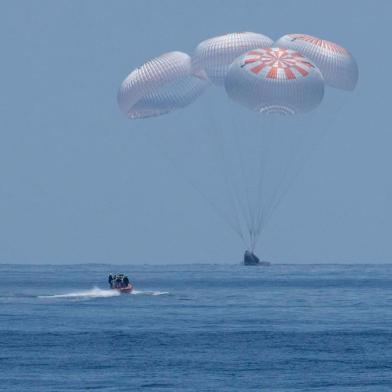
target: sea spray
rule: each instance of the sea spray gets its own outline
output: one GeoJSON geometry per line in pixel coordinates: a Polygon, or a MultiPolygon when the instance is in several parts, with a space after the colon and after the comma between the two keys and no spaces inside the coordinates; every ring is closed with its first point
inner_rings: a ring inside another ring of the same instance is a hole
{"type": "Polygon", "coordinates": [[[39,296],[39,298],[103,298],[119,296],[120,292],[116,290],[101,289],[97,287],[95,287],[92,289],[83,291],[79,291],[62,294],[51,295],[39,296]]]}
{"type": "MultiPolygon", "coordinates": [[[[95,286],[93,289],[81,291],[77,291],[63,294],[45,295],[38,296],[38,298],[50,299],[63,298],[79,298],[83,299],[94,298],[102,298],[115,297],[121,295],[119,291],[111,289],[101,289],[95,286]]],[[[170,292],[152,291],[148,291],[134,290],[130,293],[133,295],[153,296],[168,295],[170,292]]]]}

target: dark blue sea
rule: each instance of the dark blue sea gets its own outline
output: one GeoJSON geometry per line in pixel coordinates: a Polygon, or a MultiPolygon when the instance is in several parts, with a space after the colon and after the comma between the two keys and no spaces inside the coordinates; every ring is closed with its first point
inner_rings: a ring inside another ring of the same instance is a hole
{"type": "Polygon", "coordinates": [[[270,267],[247,267],[239,265],[213,265],[119,266],[95,264],[65,266],[0,265],[0,391],[149,391],[324,391],[329,392],[392,391],[392,265],[274,265],[270,267]],[[126,272],[137,289],[132,295],[120,295],[107,289],[107,275],[111,272],[126,272]]]}

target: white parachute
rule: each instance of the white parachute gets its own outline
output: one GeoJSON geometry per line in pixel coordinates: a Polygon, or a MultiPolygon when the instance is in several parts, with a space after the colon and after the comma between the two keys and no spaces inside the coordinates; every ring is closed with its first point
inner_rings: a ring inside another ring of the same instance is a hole
{"type": "Polygon", "coordinates": [[[209,79],[216,85],[223,85],[226,75],[231,64],[237,57],[252,49],[268,47],[273,44],[272,39],[262,34],[250,32],[239,32],[237,33],[231,33],[211,38],[199,43],[194,52],[192,58],[192,65],[195,73],[200,73],[201,69],[205,71],[209,79]]]}
{"type": "Polygon", "coordinates": [[[333,87],[346,90],[353,90],[357,84],[358,78],[358,68],[355,60],[351,54],[343,47],[335,43],[305,34],[287,34],[278,39],[273,46],[291,49],[299,52],[312,61],[320,70],[324,78],[326,84],[333,87]]]}
{"type": "Polygon", "coordinates": [[[163,54],[150,60],[130,73],[126,79],[122,83],[118,93],[118,102],[120,109],[128,118],[132,119],[150,117],[165,114],[177,109],[182,108],[190,104],[203,93],[209,83],[201,78],[196,76],[192,73],[191,60],[190,56],[182,52],[175,51],[163,54]]]}

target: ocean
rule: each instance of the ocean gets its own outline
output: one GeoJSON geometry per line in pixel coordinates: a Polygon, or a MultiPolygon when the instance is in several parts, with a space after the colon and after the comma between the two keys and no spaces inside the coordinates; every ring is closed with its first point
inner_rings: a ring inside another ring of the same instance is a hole
{"type": "Polygon", "coordinates": [[[0,266],[0,390],[9,391],[239,391],[320,391],[333,392],[392,391],[392,265],[273,265],[269,267],[247,267],[239,265],[114,265],[92,264],[59,266],[51,265],[4,265],[0,266]],[[125,272],[135,287],[135,293],[121,296],[107,288],[107,275],[111,272],[125,272]]]}

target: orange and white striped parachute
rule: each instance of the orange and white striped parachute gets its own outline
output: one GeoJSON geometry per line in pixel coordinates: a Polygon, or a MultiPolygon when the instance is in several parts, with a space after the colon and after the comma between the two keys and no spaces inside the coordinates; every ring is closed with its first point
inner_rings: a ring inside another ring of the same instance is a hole
{"type": "Polygon", "coordinates": [[[263,48],[251,50],[234,61],[230,68],[225,81],[226,91],[230,98],[252,110],[264,113],[273,113],[292,114],[309,112],[321,103],[324,92],[324,83],[323,78],[317,66],[298,52],[289,49],[275,48],[263,48]]]}
{"type": "Polygon", "coordinates": [[[346,49],[335,43],[305,34],[287,34],[278,39],[273,46],[291,49],[299,52],[312,61],[320,70],[327,85],[344,90],[353,90],[357,84],[358,78],[358,68],[355,59],[346,49]]]}

